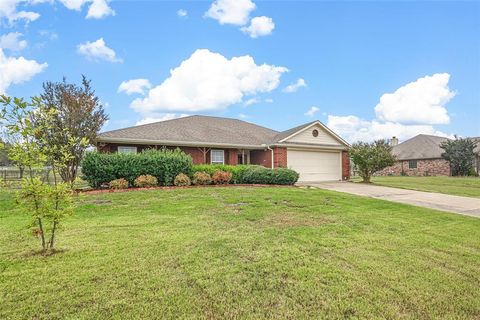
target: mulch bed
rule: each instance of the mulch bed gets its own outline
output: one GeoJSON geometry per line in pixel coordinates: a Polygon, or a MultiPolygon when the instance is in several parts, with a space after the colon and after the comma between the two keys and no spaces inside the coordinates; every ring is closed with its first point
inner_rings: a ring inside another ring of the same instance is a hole
{"type": "Polygon", "coordinates": [[[125,189],[105,189],[83,190],[76,190],[77,194],[84,194],[91,195],[108,193],[129,192],[137,191],[154,190],[164,190],[179,189],[202,188],[206,188],[229,187],[258,187],[262,188],[267,187],[278,187],[289,188],[293,188],[296,186],[286,185],[278,185],[256,184],[227,184],[225,185],[214,185],[192,186],[165,186],[159,187],[137,188],[136,187],[125,189]]]}

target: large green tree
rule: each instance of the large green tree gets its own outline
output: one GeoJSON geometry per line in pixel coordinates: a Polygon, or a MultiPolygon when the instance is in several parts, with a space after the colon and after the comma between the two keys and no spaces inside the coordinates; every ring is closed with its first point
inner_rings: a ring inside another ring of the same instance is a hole
{"type": "Polygon", "coordinates": [[[41,137],[41,141],[47,145],[44,146],[53,153],[52,159],[62,159],[65,145],[71,146],[67,153],[72,156],[66,165],[58,170],[63,181],[73,184],[78,174],[78,169],[87,148],[94,143],[98,133],[108,119],[103,107],[91,86],[91,81],[82,76],[82,80],[81,85],[67,83],[65,77],[62,82],[45,82],[43,85],[43,92],[40,96],[41,103],[47,111],[54,111],[46,118],[43,113],[33,114],[33,125],[37,128],[37,132],[41,137]]]}
{"type": "Polygon", "coordinates": [[[451,173],[454,176],[464,176],[468,175],[473,168],[473,166],[475,155],[474,151],[475,147],[475,142],[469,139],[457,138],[456,136],[455,140],[446,140],[439,146],[446,151],[441,156],[450,163],[451,173]]]}
{"type": "Polygon", "coordinates": [[[387,140],[377,140],[371,143],[361,142],[353,144],[349,150],[350,156],[364,182],[370,182],[371,176],[376,172],[394,164],[395,162],[395,158],[392,154],[392,148],[387,140]]]}

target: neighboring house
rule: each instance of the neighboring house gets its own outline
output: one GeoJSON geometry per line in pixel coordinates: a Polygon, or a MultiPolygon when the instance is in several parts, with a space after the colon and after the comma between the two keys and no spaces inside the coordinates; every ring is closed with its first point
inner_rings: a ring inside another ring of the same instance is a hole
{"type": "MultiPolygon", "coordinates": [[[[435,176],[439,175],[450,176],[451,172],[449,162],[443,159],[441,155],[444,151],[440,146],[442,142],[448,140],[448,138],[430,135],[421,134],[399,144],[397,139],[393,137],[390,143],[393,145],[392,152],[397,158],[396,163],[392,166],[386,168],[375,174],[380,175],[397,175],[420,176],[435,176]]],[[[474,165],[477,173],[480,172],[480,138],[469,138],[477,142],[477,146],[475,150],[476,156],[474,165]]]]}
{"type": "Polygon", "coordinates": [[[350,165],[347,151],[349,144],[319,121],[315,121],[281,132],[236,119],[205,116],[190,116],[181,118],[105,132],[100,134],[97,141],[97,149],[101,152],[139,152],[148,148],[179,148],[186,153],[191,155],[195,164],[255,164],[271,168],[287,167],[299,172],[301,181],[349,180],[350,165]]]}

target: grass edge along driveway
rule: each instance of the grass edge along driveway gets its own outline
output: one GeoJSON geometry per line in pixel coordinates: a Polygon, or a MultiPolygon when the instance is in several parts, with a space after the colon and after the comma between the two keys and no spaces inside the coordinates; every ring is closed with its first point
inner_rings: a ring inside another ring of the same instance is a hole
{"type": "Polygon", "coordinates": [[[239,188],[202,188],[144,191],[80,196],[77,214],[68,219],[58,237],[58,247],[65,250],[48,258],[31,254],[38,246],[25,227],[29,218],[18,212],[11,193],[0,192],[0,319],[44,318],[53,319],[67,318],[88,319],[203,318],[363,318],[422,319],[441,318],[476,319],[480,318],[480,294],[478,290],[480,261],[480,220],[448,213],[317,189],[285,188],[239,188]]]}
{"type": "MultiPolygon", "coordinates": [[[[436,176],[425,177],[405,176],[377,176],[372,178],[372,183],[378,185],[382,186],[400,188],[420,191],[440,193],[461,196],[480,198],[480,177],[458,177],[436,176]]],[[[361,178],[356,177],[351,180],[354,182],[360,182],[361,178]]]]}

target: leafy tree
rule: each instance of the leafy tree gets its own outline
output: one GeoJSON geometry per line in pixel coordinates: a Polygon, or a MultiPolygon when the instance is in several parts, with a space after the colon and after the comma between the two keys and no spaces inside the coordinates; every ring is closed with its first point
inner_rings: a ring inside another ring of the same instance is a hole
{"type": "Polygon", "coordinates": [[[4,126],[6,136],[10,143],[8,152],[9,158],[21,167],[26,168],[27,174],[22,183],[22,187],[17,200],[24,212],[32,217],[31,225],[33,234],[40,239],[43,252],[54,249],[55,237],[61,221],[73,211],[72,191],[69,184],[57,182],[55,177],[52,186],[35,175],[35,168],[43,168],[48,164],[53,167],[54,174],[60,168],[64,168],[73,156],[68,153],[72,149],[71,141],[62,146],[49,147],[45,140],[45,136],[40,133],[51,129],[52,120],[56,115],[55,110],[49,109],[44,106],[39,98],[32,98],[31,102],[27,102],[22,99],[16,98],[12,99],[2,95],[0,99],[0,123],[4,126]],[[33,118],[40,113],[46,121],[41,123],[46,127],[40,127],[38,123],[34,125],[33,118]],[[56,157],[57,153],[61,153],[62,157],[56,157]]]}
{"type": "Polygon", "coordinates": [[[104,111],[103,107],[91,86],[91,82],[83,76],[81,85],[67,83],[65,78],[60,82],[47,82],[43,84],[43,92],[40,97],[41,101],[44,106],[47,113],[35,113],[32,120],[35,128],[43,144],[51,153],[51,158],[58,162],[64,157],[63,152],[67,152],[71,156],[68,162],[63,165],[58,171],[63,181],[68,183],[73,184],[78,174],[78,169],[87,148],[94,143],[98,133],[108,118],[104,111]],[[68,150],[64,150],[66,145],[70,146],[68,150]]]}
{"type": "Polygon", "coordinates": [[[457,136],[455,140],[447,140],[441,143],[440,147],[445,150],[441,157],[450,162],[451,172],[453,176],[467,176],[472,169],[475,157],[474,148],[475,150],[475,144],[473,140],[467,139],[457,138],[457,136]]]}
{"type": "Polygon", "coordinates": [[[360,142],[353,144],[349,150],[349,154],[358,170],[361,177],[362,177],[363,181],[369,183],[372,175],[376,172],[394,164],[396,159],[392,154],[392,148],[386,140],[377,140],[372,143],[360,142]]]}

